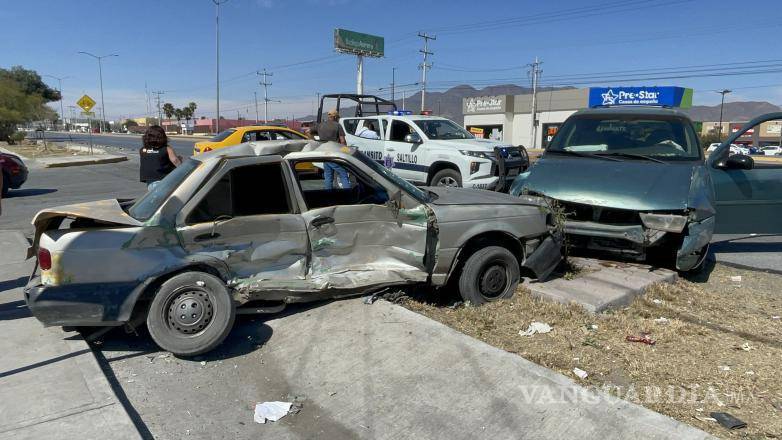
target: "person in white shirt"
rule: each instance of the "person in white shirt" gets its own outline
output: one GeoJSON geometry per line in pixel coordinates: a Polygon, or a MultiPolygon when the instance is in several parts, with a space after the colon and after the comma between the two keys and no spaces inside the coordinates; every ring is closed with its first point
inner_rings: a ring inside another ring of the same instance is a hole
{"type": "Polygon", "coordinates": [[[358,137],[369,139],[380,139],[380,137],[376,131],[373,122],[368,120],[365,120],[362,128],[357,134],[358,137]]]}

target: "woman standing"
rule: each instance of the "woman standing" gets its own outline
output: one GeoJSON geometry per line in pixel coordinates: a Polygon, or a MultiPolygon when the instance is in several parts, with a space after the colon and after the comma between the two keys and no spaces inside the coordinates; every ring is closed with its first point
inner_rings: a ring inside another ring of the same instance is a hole
{"type": "Polygon", "coordinates": [[[168,144],[167,137],[162,127],[155,125],[148,128],[142,138],[143,145],[139,151],[140,157],[140,181],[148,184],[148,188],[152,189],[156,182],[160,181],[167,175],[177,166],[181,164],[181,159],[168,144]]]}

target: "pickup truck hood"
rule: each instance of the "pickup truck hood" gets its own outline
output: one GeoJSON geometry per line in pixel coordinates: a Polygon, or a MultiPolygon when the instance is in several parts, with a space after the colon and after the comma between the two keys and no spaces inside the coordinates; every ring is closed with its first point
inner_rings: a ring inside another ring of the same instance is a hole
{"type": "Polygon", "coordinates": [[[527,191],[559,200],[597,206],[644,211],[661,210],[684,210],[688,207],[694,170],[700,163],[661,163],[631,160],[615,161],[586,158],[546,157],[544,156],[531,168],[523,186],[527,191]]]}
{"type": "Polygon", "coordinates": [[[81,218],[94,220],[115,225],[128,226],[141,226],[143,223],[133,218],[122,209],[117,199],[108,199],[99,201],[76,204],[66,205],[45,209],[38,212],[33,219],[32,223],[35,227],[35,234],[32,247],[28,249],[28,258],[33,256],[38,246],[41,234],[48,229],[52,222],[67,218],[81,218]]]}
{"type": "Polygon", "coordinates": [[[459,150],[482,151],[493,151],[494,147],[498,146],[507,147],[511,146],[501,142],[487,139],[454,139],[452,140],[426,140],[427,148],[432,146],[459,150]]]}

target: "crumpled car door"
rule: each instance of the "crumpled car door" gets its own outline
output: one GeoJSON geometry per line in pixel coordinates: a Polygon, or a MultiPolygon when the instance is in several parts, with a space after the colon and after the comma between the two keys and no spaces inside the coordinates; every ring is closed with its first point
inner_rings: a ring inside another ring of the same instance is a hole
{"type": "Polygon", "coordinates": [[[761,156],[756,156],[752,169],[733,168],[726,166],[730,145],[749,129],[767,121],[782,119],[782,112],[761,115],[749,122],[720,145],[709,157],[707,162],[715,192],[716,210],[716,224],[715,233],[782,233],[782,162],[765,162],[761,156]]]}

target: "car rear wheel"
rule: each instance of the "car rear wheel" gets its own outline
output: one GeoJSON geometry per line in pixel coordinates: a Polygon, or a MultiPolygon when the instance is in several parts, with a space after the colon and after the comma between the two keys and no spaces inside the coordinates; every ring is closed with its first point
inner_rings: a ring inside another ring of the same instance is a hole
{"type": "Polygon", "coordinates": [[[147,317],[147,327],[154,341],[163,349],[180,356],[193,356],[210,351],[222,342],[227,336],[233,325],[235,317],[235,305],[228,289],[220,278],[202,272],[186,272],[175,276],[163,283],[152,300],[147,317]]]}
{"type": "Polygon", "coordinates": [[[466,261],[459,276],[458,287],[462,299],[476,305],[503,299],[511,298],[514,294],[519,282],[520,270],[518,261],[512,252],[501,246],[488,246],[473,253],[466,261]]]}
{"type": "Polygon", "coordinates": [[[443,169],[435,174],[432,178],[430,185],[433,186],[456,187],[461,187],[462,183],[461,176],[458,171],[451,169],[443,169]]]}

